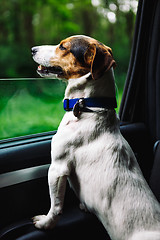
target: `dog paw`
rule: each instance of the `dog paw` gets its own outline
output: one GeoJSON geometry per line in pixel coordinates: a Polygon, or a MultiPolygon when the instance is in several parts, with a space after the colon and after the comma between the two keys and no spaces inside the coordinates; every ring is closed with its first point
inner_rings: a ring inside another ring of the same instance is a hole
{"type": "Polygon", "coordinates": [[[40,216],[36,216],[32,218],[33,222],[33,224],[34,224],[36,228],[41,229],[45,229],[45,230],[49,229],[53,229],[55,226],[59,218],[59,216],[50,217],[47,215],[38,215],[40,216]]]}

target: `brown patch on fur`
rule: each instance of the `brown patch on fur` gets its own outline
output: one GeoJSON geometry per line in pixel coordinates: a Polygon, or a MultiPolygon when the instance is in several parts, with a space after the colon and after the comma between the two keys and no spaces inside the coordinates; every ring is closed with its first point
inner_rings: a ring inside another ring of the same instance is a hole
{"type": "Polygon", "coordinates": [[[75,78],[81,77],[82,75],[86,74],[91,70],[85,66],[81,66],[81,65],[70,51],[71,43],[68,39],[64,39],[66,40],[62,40],[61,42],[58,46],[56,50],[56,57],[50,59],[50,62],[51,66],[59,66],[63,69],[64,73],[63,77],[66,79],[75,78]],[[61,46],[63,46],[64,49],[62,51],[60,47],[61,46]]]}
{"type": "Polygon", "coordinates": [[[112,50],[108,47],[94,39],[89,37],[81,36],[73,36],[61,41],[56,50],[56,57],[50,59],[50,62],[51,66],[59,66],[63,69],[64,73],[62,77],[66,79],[75,78],[81,77],[81,76],[86,74],[90,71],[93,79],[98,79],[102,74],[113,66],[115,66],[115,62],[113,58],[112,50]],[[78,56],[76,59],[76,55],[78,51],[76,48],[76,43],[78,49],[81,45],[83,50],[85,49],[84,55],[80,56],[82,61],[78,60],[78,56]],[[73,49],[71,49],[73,45],[77,52],[74,54],[71,50],[73,49]]]}
{"type": "Polygon", "coordinates": [[[115,67],[116,66],[115,59],[114,61],[113,56],[111,48],[108,47],[104,45],[103,46],[99,45],[98,49],[96,46],[96,54],[91,66],[91,72],[94,79],[97,79],[101,77],[104,73],[104,72],[108,71],[111,67],[115,67]]]}

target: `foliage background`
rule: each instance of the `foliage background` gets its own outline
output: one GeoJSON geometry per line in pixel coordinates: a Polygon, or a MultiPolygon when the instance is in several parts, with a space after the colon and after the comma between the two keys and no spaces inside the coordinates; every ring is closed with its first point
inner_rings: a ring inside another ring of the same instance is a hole
{"type": "Polygon", "coordinates": [[[63,39],[69,36],[77,34],[84,34],[93,37],[111,47],[117,64],[115,71],[116,82],[118,87],[120,101],[127,72],[133,36],[135,20],[135,15],[137,7],[137,0],[71,0],[0,0],[1,5],[0,10],[0,69],[0,79],[7,79],[0,82],[0,121],[4,123],[0,127],[0,138],[5,138],[56,129],[63,113],[60,109],[63,96],[64,85],[55,81],[48,80],[34,81],[8,81],[7,78],[37,78],[36,70],[37,66],[32,59],[30,51],[31,47],[36,45],[51,44],[56,44],[63,39]],[[49,116],[50,111],[52,113],[50,117],[55,121],[48,121],[43,119],[41,115],[45,115],[49,116]],[[33,117],[36,110],[37,112],[37,117],[33,117]],[[24,121],[24,105],[26,117],[24,121]],[[34,124],[31,124],[31,119],[33,120],[34,124]],[[20,127],[21,122],[24,124],[20,127]],[[37,103],[39,107],[37,111],[37,103]]]}

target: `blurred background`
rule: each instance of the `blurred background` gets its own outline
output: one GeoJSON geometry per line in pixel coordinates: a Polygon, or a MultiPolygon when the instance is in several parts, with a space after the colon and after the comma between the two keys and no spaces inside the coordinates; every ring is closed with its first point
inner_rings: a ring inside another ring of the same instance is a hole
{"type": "Polygon", "coordinates": [[[120,81],[122,86],[123,85],[128,65],[133,36],[136,10],[137,10],[137,0],[82,0],[84,1],[76,0],[71,1],[69,0],[0,0],[0,63],[1,69],[0,74],[0,78],[29,77],[36,77],[35,66],[31,58],[30,49],[32,46],[46,44],[58,44],[62,39],[75,34],[84,34],[95,38],[112,48],[118,66],[116,71],[121,75],[120,81]]]}
{"type": "Polygon", "coordinates": [[[36,72],[37,65],[32,59],[30,51],[32,46],[47,44],[57,44],[63,39],[69,36],[77,34],[82,34],[90,36],[98,40],[111,47],[117,64],[115,71],[116,82],[119,94],[118,102],[120,102],[128,67],[133,38],[135,21],[138,2],[137,0],[74,0],[5,0],[0,0],[0,80],[0,121],[4,123],[0,127],[0,138],[2,139],[15,136],[52,130],[56,129],[64,112],[60,110],[65,86],[55,80],[31,80],[27,81],[26,78],[39,78],[36,72]],[[15,133],[11,134],[12,126],[6,124],[8,120],[12,125],[15,120],[15,125],[14,129],[18,129],[20,122],[25,122],[26,126],[34,117],[35,109],[26,114],[30,116],[24,121],[23,117],[18,117],[19,115],[17,108],[21,109],[21,114],[28,111],[33,105],[37,108],[38,103],[38,115],[47,115],[51,112],[52,114],[51,119],[59,117],[56,123],[46,123],[46,120],[41,122],[36,118],[33,125],[25,128],[23,123],[23,128],[15,133]],[[41,103],[36,101],[49,104],[40,108],[41,103]],[[48,106],[56,104],[53,109],[48,106]],[[18,106],[21,102],[22,106],[18,106]],[[60,108],[57,107],[59,103],[60,108]],[[46,114],[44,109],[47,110],[46,114]]]}

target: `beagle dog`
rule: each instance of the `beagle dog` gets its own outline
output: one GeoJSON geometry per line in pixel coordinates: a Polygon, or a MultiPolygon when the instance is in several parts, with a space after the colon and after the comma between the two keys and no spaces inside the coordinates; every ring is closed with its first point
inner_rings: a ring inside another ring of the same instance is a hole
{"type": "Polygon", "coordinates": [[[63,40],[57,46],[39,46],[31,48],[34,61],[40,64],[37,71],[42,77],[62,79],[66,81],[67,85],[65,92],[64,107],[66,112],[56,134],[53,138],[52,143],[52,162],[49,169],[48,178],[51,203],[51,207],[47,215],[34,216],[33,221],[36,227],[40,229],[50,229],[54,227],[62,213],[66,184],[67,179],[79,198],[82,206],[97,216],[102,223],[109,234],[112,240],[160,240],[160,206],[150,189],[144,178],[134,155],[129,145],[122,136],[119,129],[119,120],[115,112],[116,105],[114,76],[113,69],[116,64],[111,49],[93,38],[81,35],[76,35],[63,40]]]}

